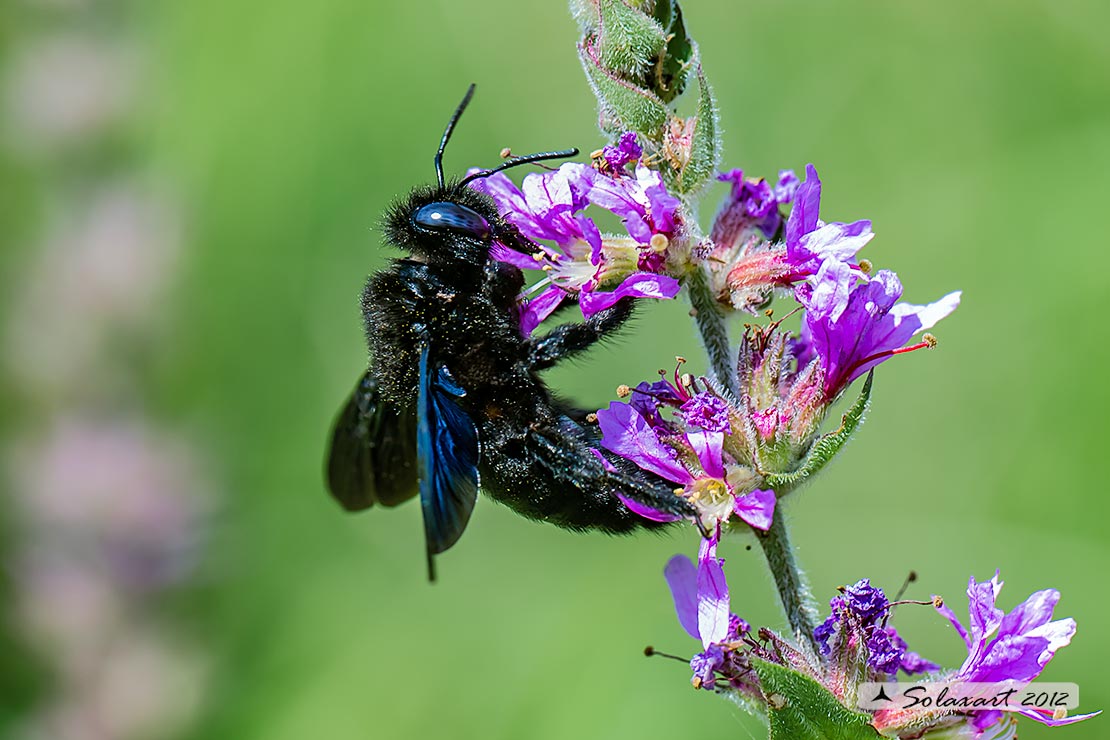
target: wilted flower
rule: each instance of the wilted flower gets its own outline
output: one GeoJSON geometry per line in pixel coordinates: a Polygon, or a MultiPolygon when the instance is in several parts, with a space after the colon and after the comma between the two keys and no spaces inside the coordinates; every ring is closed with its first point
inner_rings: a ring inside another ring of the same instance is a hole
{"type": "Polygon", "coordinates": [[[814,636],[824,655],[828,657],[831,664],[843,668],[845,663],[857,660],[868,667],[873,678],[880,679],[886,675],[892,675],[901,670],[909,674],[936,670],[940,667],[907,650],[907,645],[892,626],[887,625],[891,605],[882,589],[871,585],[869,579],[862,579],[855,584],[843,588],[841,594],[830,601],[830,616],[814,631],[814,636]]]}

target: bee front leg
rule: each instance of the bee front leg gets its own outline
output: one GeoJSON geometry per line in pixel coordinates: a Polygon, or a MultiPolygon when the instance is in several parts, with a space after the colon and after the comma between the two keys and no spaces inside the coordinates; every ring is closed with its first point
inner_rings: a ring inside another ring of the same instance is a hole
{"type": "Polygon", "coordinates": [[[528,356],[529,369],[535,371],[547,369],[553,366],[563,359],[580,353],[615,332],[632,316],[634,309],[633,298],[623,298],[611,307],[598,312],[582,323],[571,323],[559,325],[546,334],[529,340],[528,356]]]}

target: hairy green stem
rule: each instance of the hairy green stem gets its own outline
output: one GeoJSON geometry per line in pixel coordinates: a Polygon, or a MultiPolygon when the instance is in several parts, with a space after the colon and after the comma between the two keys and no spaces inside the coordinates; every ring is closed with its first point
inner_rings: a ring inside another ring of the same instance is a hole
{"type": "Polygon", "coordinates": [[[710,362],[713,377],[735,396],[739,397],[735,359],[732,354],[725,315],[718,306],[709,284],[705,269],[699,265],[685,277],[684,284],[687,289],[694,312],[694,318],[710,362]]]}
{"type": "Polygon", "coordinates": [[[757,532],[757,536],[775,580],[776,586],[790,625],[798,642],[809,646],[817,656],[820,652],[813,634],[817,619],[817,614],[810,588],[794,557],[783,513],[777,508],[770,529],[765,533],[757,532]]]}

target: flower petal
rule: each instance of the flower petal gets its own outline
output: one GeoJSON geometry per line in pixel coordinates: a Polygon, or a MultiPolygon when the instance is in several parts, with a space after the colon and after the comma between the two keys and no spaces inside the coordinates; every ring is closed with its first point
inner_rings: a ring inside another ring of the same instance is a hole
{"type": "Polygon", "coordinates": [[[587,318],[613,305],[624,297],[668,299],[675,297],[681,289],[678,281],[672,277],[647,273],[637,273],[627,277],[613,292],[603,292],[583,291],[579,297],[583,316],[587,318]]]}
{"type": "Polygon", "coordinates": [[[641,468],[676,483],[684,485],[693,481],[692,476],[680,463],[671,449],[661,442],[655,431],[646,420],[627,404],[613,401],[608,408],[597,411],[599,425],[603,434],[602,444],[606,449],[634,462],[641,468]]]}
{"type": "Polygon", "coordinates": [[[682,515],[661,511],[642,503],[636,501],[616,491],[617,498],[630,510],[634,513],[642,517],[651,521],[664,522],[672,522],[682,520],[682,515]]]}
{"type": "Polygon", "coordinates": [[[728,587],[723,573],[722,560],[715,556],[716,543],[715,539],[703,539],[700,547],[697,574],[698,629],[704,647],[727,639],[730,612],[728,587]]]}
{"type": "Polygon", "coordinates": [[[522,308],[520,316],[521,331],[525,337],[531,336],[536,327],[552,313],[561,304],[567,293],[557,286],[552,286],[527,302],[522,308]]]}
{"type": "MultiPolygon", "coordinates": [[[[969,651],[973,645],[969,634],[956,615],[947,605],[942,602],[936,609],[941,615],[948,619],[953,626],[964,641],[969,651]]],[[[935,595],[933,595],[934,602],[939,598],[935,595]]]]}
{"type": "Polygon", "coordinates": [[[814,230],[817,226],[821,195],[821,182],[813,165],[807,164],[805,181],[797,187],[795,194],[795,201],[785,229],[785,237],[788,244],[797,244],[803,235],[814,230]]]}
{"type": "Polygon", "coordinates": [[[777,501],[777,497],[773,490],[756,489],[744,495],[737,496],[735,500],[734,511],[741,520],[753,527],[762,531],[768,531],[771,525],[777,501]]]}
{"type": "Polygon", "coordinates": [[[669,560],[664,569],[664,575],[670,588],[678,620],[684,629],[695,639],[699,639],[698,622],[699,613],[698,604],[698,573],[693,563],[686,555],[678,554],[669,560]]]}
{"type": "Polygon", "coordinates": [[[725,475],[723,464],[723,433],[704,430],[688,431],[686,436],[697,457],[706,476],[717,479],[723,479],[725,475]]]}

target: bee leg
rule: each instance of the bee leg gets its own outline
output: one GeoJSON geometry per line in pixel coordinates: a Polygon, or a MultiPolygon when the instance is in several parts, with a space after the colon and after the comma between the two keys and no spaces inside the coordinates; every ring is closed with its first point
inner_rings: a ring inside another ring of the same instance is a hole
{"type": "Polygon", "coordinates": [[[595,496],[604,496],[611,499],[611,507],[622,514],[629,511],[614,495],[619,492],[626,497],[662,512],[682,518],[697,518],[695,508],[684,498],[674,494],[674,485],[662,479],[639,470],[634,473],[603,463],[589,447],[555,429],[533,429],[528,436],[530,444],[536,451],[536,456],[552,470],[563,471],[580,487],[590,491],[595,496]]]}
{"type": "Polygon", "coordinates": [[[598,312],[582,323],[571,323],[559,325],[542,336],[529,340],[529,368],[534,371],[548,369],[563,359],[583,351],[617,330],[632,316],[634,306],[632,298],[623,298],[611,307],[598,312]]]}

